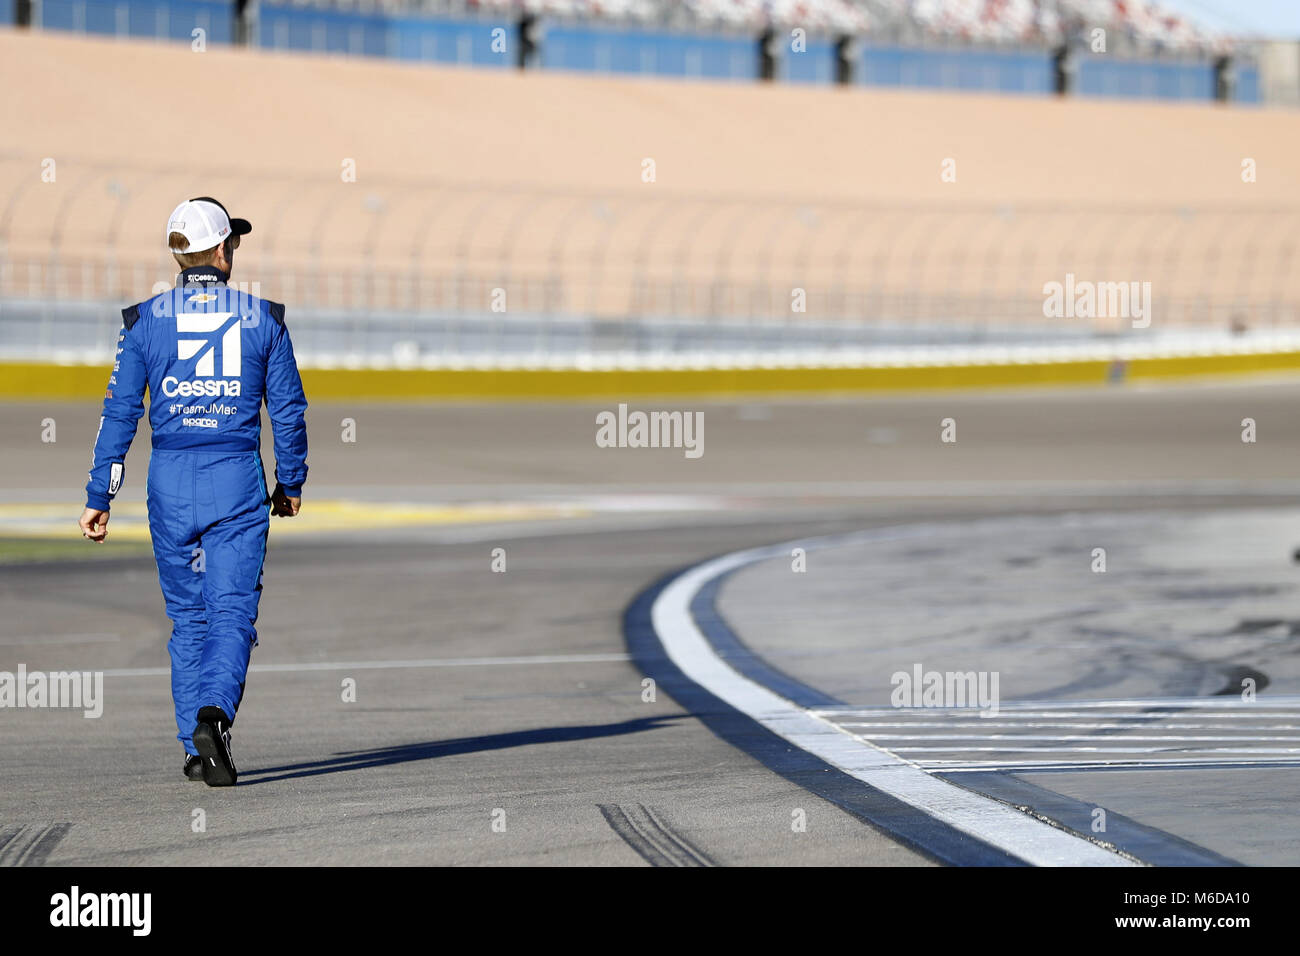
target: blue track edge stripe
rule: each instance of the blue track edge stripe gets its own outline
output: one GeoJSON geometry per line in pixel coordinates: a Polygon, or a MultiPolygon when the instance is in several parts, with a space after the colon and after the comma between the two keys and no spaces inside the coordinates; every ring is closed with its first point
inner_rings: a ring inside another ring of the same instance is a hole
{"type": "MultiPolygon", "coordinates": [[[[624,636],[635,665],[688,712],[706,725],[715,735],[759,761],[770,770],[888,835],[893,839],[939,863],[968,866],[1026,866],[1025,862],[1002,850],[942,822],[909,805],[854,778],[785,740],[686,677],[667,655],[652,623],[651,608],[666,586],[683,572],[671,573],[637,596],[624,613],[624,636]]],[[[715,612],[696,622],[708,641],[744,647],[715,612]]]]}
{"type": "Polygon", "coordinates": [[[773,667],[748,647],[728,625],[716,606],[717,597],[723,584],[739,569],[733,569],[710,580],[691,600],[690,614],[717,654],[732,667],[754,682],[806,709],[821,708],[838,708],[848,706],[845,702],[822,692],[773,667]]]}

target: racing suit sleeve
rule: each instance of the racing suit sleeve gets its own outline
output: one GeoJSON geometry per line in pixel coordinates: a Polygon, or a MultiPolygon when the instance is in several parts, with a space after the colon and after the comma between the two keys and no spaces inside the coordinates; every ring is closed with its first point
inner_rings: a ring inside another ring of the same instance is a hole
{"type": "Polygon", "coordinates": [[[144,396],[147,385],[147,370],[143,352],[137,338],[140,332],[134,332],[124,325],[119,335],[116,357],[104,399],[100,424],[93,450],[89,480],[86,487],[87,507],[103,511],[109,510],[111,502],[123,483],[125,458],[137,430],[139,420],[144,411],[144,396]]]}
{"type": "Polygon", "coordinates": [[[267,364],[265,397],[272,428],[276,462],[275,477],[283,492],[290,497],[300,497],[307,475],[307,438],[304,413],[308,407],[287,326],[280,320],[275,331],[267,364]]]}

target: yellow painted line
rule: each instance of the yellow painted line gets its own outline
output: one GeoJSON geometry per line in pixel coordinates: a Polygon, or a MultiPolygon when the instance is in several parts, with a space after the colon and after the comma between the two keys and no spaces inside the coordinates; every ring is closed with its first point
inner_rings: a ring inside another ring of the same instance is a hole
{"type": "Polygon", "coordinates": [[[1149,359],[1133,359],[1128,362],[1127,376],[1128,380],[1146,380],[1223,375],[1258,374],[1300,369],[1300,353],[1292,352],[1237,354],[1149,359]]]}
{"type": "MultiPolygon", "coordinates": [[[[1052,362],[885,367],[582,370],[567,369],[304,369],[302,375],[309,400],[589,400],[665,396],[721,397],[782,394],[830,394],[992,388],[1025,386],[1106,385],[1111,379],[1115,364],[1107,358],[1052,362]]],[[[1300,351],[1246,354],[1208,355],[1132,359],[1125,363],[1125,381],[1142,381],[1300,371],[1300,351]]],[[[0,399],[100,399],[107,379],[106,367],[9,362],[0,364],[0,399]]]]}
{"type": "Polygon", "coordinates": [[[365,396],[374,399],[520,400],[557,399],[620,399],[660,396],[701,396],[722,397],[761,394],[805,394],[991,387],[1010,384],[1048,384],[1105,382],[1107,362],[1075,362],[1056,365],[963,366],[910,368],[849,368],[554,370],[310,370],[303,373],[307,395],[325,401],[365,396]]]}
{"type": "Polygon", "coordinates": [[[0,398],[20,399],[24,398],[87,399],[102,400],[108,382],[109,366],[79,365],[61,365],[52,363],[0,362],[0,398]]]}
{"type": "MultiPolygon", "coordinates": [[[[435,525],[507,522],[580,517],[592,513],[585,508],[557,505],[471,503],[467,504],[426,506],[407,503],[377,503],[337,500],[309,500],[299,515],[291,519],[272,518],[273,536],[435,525]]],[[[47,538],[81,537],[78,526],[81,510],[77,505],[0,503],[0,537],[47,538]]],[[[150,541],[145,504],[137,502],[125,502],[113,505],[109,523],[109,539],[129,541],[150,541]]]]}

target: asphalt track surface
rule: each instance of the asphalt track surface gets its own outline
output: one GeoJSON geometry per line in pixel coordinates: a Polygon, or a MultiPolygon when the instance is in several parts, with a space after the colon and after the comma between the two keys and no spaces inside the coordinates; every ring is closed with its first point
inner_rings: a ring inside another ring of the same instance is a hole
{"type": "MultiPolygon", "coordinates": [[[[234,734],[240,786],[220,791],[181,779],[166,672],[168,626],[150,557],[125,550],[91,559],[0,567],[0,669],[105,671],[105,712],[98,720],[70,710],[0,709],[0,864],[259,864],[932,865],[944,856],[772,767],[769,759],[661,687],[650,702],[624,629],[629,606],[667,576],[719,555],[806,538],[921,524],[954,531],[942,561],[925,548],[888,551],[890,573],[905,585],[952,575],[970,522],[1043,517],[1037,547],[1052,548],[1052,524],[1068,513],[1150,530],[1133,536],[1153,548],[1181,514],[1215,519],[1204,533],[1233,547],[1235,512],[1272,525],[1269,604],[1254,614],[1238,580],[1225,600],[1272,639],[1234,645],[1233,665],[1267,678],[1260,698],[1300,694],[1281,580],[1292,570],[1285,528],[1296,521],[1300,384],[1272,383],[793,402],[633,404],[704,412],[704,456],[688,460],[680,449],[597,449],[595,412],[615,405],[314,405],[309,414],[312,471],[302,517],[274,526],[253,670],[234,734]],[[313,502],[349,502],[348,521],[312,529],[313,502]],[[942,419],[956,419],[957,442],[941,442],[942,419]],[[1254,420],[1257,441],[1242,442],[1242,419],[1254,420]],[[356,421],[356,443],[342,441],[344,418],[356,421]],[[491,570],[496,548],[503,549],[506,571],[491,570]],[[368,521],[399,505],[398,519],[368,521]]],[[[1140,856],[1152,831],[1236,863],[1297,863],[1296,767],[1216,768],[1198,792],[1162,774],[1034,775],[1031,783],[1050,814],[1097,804],[1115,809],[1140,856]],[[1275,838],[1243,840],[1247,823],[1275,838]]],[[[855,674],[872,629],[855,644],[853,619],[878,613],[849,570],[819,578],[815,559],[802,581],[821,588],[812,603],[739,573],[718,595],[718,608],[744,641],[809,686],[855,674]],[[806,650],[834,630],[834,666],[806,650]]],[[[6,513],[66,503],[68,528],[75,520],[98,411],[90,405],[31,403],[0,408],[6,513]],[[57,442],[41,442],[42,419],[58,421],[57,442]]],[[[1174,606],[1141,667],[1149,696],[1214,697],[1223,683],[1187,681],[1189,659],[1218,660],[1204,633],[1178,635],[1187,611],[1174,606]]],[[[1030,628],[1019,646],[1024,699],[1105,697],[1105,689],[1070,687],[1071,651],[1034,647],[1060,636],[1030,628]]],[[[995,570],[992,582],[963,582],[985,625],[1019,601],[995,570]]],[[[141,500],[148,431],[144,425],[128,464],[124,505],[141,500]]],[[[926,637],[924,588],[907,617],[918,643],[926,637]]],[[[880,705],[864,665],[860,682],[854,706],[880,705]]],[[[1058,581],[1037,598],[1070,606],[1070,586],[1058,581]]],[[[1078,673],[1093,673],[1100,652],[1078,647],[1078,673]]],[[[994,773],[1008,803],[1023,774],[994,773]]],[[[990,532],[1003,548],[1015,529],[990,532]]]]}

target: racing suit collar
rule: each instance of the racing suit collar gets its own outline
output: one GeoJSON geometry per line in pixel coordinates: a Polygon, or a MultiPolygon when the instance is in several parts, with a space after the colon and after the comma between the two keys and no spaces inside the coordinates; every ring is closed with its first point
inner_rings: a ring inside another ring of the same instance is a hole
{"type": "Polygon", "coordinates": [[[205,266],[192,267],[184,269],[178,274],[176,283],[177,287],[200,285],[225,284],[229,277],[228,273],[209,265],[205,266]]]}

